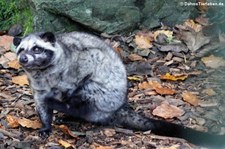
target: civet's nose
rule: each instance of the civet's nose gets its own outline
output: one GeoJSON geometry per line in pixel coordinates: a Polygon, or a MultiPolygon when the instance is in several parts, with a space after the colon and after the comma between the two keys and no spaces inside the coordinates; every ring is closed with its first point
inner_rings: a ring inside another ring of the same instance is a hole
{"type": "Polygon", "coordinates": [[[28,61],[28,57],[24,54],[22,54],[19,59],[19,62],[22,64],[26,64],[28,61]]]}

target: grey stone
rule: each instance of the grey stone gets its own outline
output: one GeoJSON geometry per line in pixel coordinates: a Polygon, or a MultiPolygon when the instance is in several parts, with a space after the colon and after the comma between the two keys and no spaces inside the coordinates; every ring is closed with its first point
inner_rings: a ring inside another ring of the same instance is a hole
{"type": "MultiPolygon", "coordinates": [[[[49,31],[62,32],[74,30],[82,30],[81,25],[85,29],[89,29],[94,30],[100,32],[105,32],[109,34],[122,33],[126,33],[130,31],[139,26],[146,28],[150,28],[159,26],[161,22],[169,25],[173,25],[183,21],[196,13],[197,11],[195,7],[189,7],[181,6],[180,3],[186,0],[176,0],[172,1],[168,0],[161,1],[155,0],[62,0],[32,0],[34,7],[34,25],[36,31],[48,30],[49,31]]],[[[195,0],[191,0],[189,1],[195,2],[195,0]]]]}

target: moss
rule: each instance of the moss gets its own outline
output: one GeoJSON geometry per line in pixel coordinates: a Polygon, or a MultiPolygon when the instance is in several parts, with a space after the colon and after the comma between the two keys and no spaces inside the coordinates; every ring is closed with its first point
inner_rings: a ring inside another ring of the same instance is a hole
{"type": "Polygon", "coordinates": [[[17,24],[21,24],[23,28],[23,34],[27,34],[33,31],[33,18],[30,6],[30,1],[28,0],[0,0],[0,30],[5,30],[9,29],[12,25],[17,24]]]}

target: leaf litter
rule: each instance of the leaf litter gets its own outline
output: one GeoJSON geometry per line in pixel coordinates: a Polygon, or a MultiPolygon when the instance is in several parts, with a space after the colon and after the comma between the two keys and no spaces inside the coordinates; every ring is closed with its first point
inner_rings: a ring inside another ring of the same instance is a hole
{"type": "MultiPolygon", "coordinates": [[[[218,124],[225,119],[220,113],[225,110],[224,106],[218,104],[224,95],[223,90],[224,86],[221,82],[225,81],[224,76],[224,59],[215,55],[200,57],[201,59],[196,59],[197,55],[203,51],[207,46],[207,52],[212,51],[219,45],[224,45],[225,39],[221,33],[216,41],[203,33],[203,28],[210,23],[207,18],[201,16],[193,20],[188,20],[182,24],[172,28],[164,26],[157,30],[144,30],[125,37],[114,39],[109,36],[104,36],[107,43],[110,43],[126,64],[126,68],[128,73],[129,89],[128,93],[129,101],[132,106],[138,113],[157,118],[162,118],[168,121],[186,126],[197,127],[201,129],[208,127],[210,132],[219,133],[222,128],[216,129],[218,124]],[[201,123],[190,124],[190,120],[196,120],[205,121],[201,123]]],[[[0,142],[3,145],[7,144],[11,138],[19,140],[17,136],[12,133],[19,134],[23,133],[21,140],[27,141],[30,148],[52,148],[56,147],[71,148],[93,148],[100,149],[123,148],[139,148],[149,146],[153,148],[168,148],[168,149],[185,147],[183,148],[194,148],[184,141],[174,138],[173,139],[161,136],[153,136],[153,134],[146,132],[142,133],[120,128],[115,128],[95,129],[96,126],[88,123],[78,122],[73,122],[60,125],[53,124],[53,133],[47,140],[46,144],[39,138],[37,132],[32,129],[40,128],[37,113],[28,111],[34,111],[35,105],[30,92],[29,83],[21,67],[16,59],[15,53],[10,51],[12,39],[12,37],[0,36],[0,45],[1,49],[0,62],[1,67],[0,76],[0,103],[2,107],[0,109],[0,116],[2,119],[0,122],[0,128],[5,140],[0,142]],[[36,143],[32,143],[34,139],[36,143]]],[[[55,117],[62,116],[60,112],[55,112],[55,117]]]]}

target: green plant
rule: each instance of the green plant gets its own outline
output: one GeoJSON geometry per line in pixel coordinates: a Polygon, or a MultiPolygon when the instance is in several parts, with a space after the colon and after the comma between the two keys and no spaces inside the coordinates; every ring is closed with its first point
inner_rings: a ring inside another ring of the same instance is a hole
{"type": "Polygon", "coordinates": [[[17,24],[21,24],[23,28],[23,34],[26,34],[32,32],[33,28],[32,17],[32,13],[29,4],[29,0],[0,0],[0,30],[5,30],[9,29],[12,25],[17,24]]]}
{"type": "Polygon", "coordinates": [[[13,16],[16,12],[16,5],[15,1],[9,0],[10,1],[5,0],[1,0],[0,3],[0,25],[1,29],[6,29],[6,27],[10,25],[12,21],[13,17],[13,16]]]}

